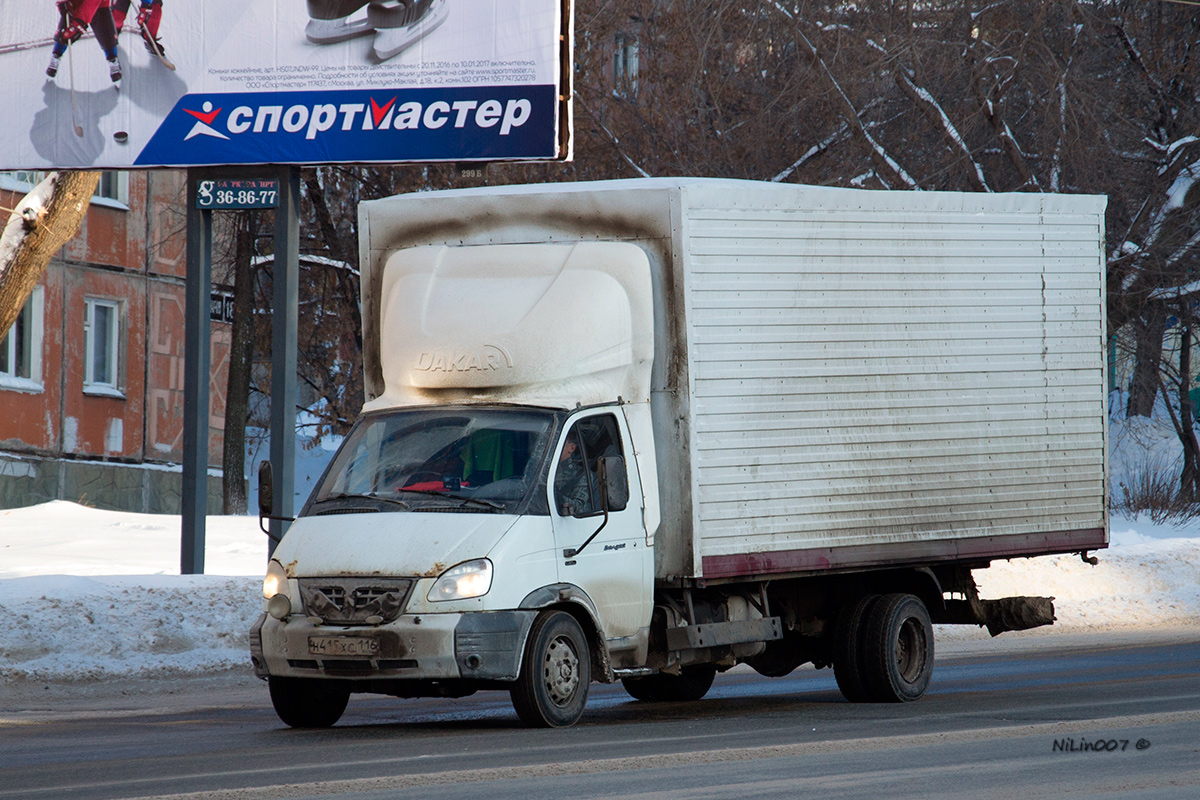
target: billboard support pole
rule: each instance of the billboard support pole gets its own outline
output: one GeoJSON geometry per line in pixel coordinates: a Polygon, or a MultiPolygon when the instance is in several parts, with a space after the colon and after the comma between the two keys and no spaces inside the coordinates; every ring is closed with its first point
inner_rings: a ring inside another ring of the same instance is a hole
{"type": "Polygon", "coordinates": [[[188,170],[187,261],[185,304],[184,403],[183,460],[181,507],[182,524],[180,574],[203,574],[204,556],[206,528],[210,351],[210,309],[212,230],[212,211],[197,208],[196,198],[200,171],[188,170]]]}
{"type": "Polygon", "coordinates": [[[299,263],[298,211],[300,196],[300,168],[295,166],[286,166],[279,169],[279,204],[275,212],[273,283],[271,408],[270,457],[274,474],[273,508],[270,523],[271,539],[268,544],[268,555],[274,552],[275,540],[282,538],[288,527],[286,519],[294,516],[295,432],[297,400],[297,383],[296,379],[299,263]]]}

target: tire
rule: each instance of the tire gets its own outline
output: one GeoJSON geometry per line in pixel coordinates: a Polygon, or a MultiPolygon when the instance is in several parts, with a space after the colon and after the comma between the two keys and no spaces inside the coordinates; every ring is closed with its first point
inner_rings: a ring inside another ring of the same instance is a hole
{"type": "Polygon", "coordinates": [[[716,672],[715,666],[699,666],[684,669],[679,676],[664,673],[643,677],[622,679],[622,684],[626,691],[636,700],[647,702],[687,702],[702,699],[707,693],[713,684],[716,672]]]}
{"type": "Polygon", "coordinates": [[[881,599],[879,595],[866,595],[845,605],[840,611],[835,625],[832,658],[835,680],[845,699],[854,703],[869,702],[870,696],[863,674],[863,656],[866,641],[866,621],[871,610],[881,599]]]}
{"type": "Polygon", "coordinates": [[[560,611],[551,611],[538,617],[530,631],[519,677],[510,690],[513,705],[520,719],[531,727],[569,727],[581,718],[588,697],[591,664],[588,643],[580,625],[571,615],[560,611]]]}
{"type": "Polygon", "coordinates": [[[347,705],[350,693],[349,686],[339,681],[271,676],[268,680],[270,696],[277,715],[288,726],[296,728],[326,728],[335,724],[341,717],[347,705]]]}
{"type": "Polygon", "coordinates": [[[866,644],[862,669],[868,693],[874,702],[910,702],[919,699],[925,692],[931,680],[934,663],[934,642],[932,626],[927,609],[919,598],[910,594],[890,594],[883,597],[868,613],[866,644]]]}

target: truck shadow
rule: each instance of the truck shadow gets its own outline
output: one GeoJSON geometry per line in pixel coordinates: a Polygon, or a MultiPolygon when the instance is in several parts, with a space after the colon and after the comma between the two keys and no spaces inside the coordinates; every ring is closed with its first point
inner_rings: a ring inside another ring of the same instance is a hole
{"type": "MultiPolygon", "coordinates": [[[[830,687],[812,686],[797,691],[795,686],[785,687],[785,681],[759,683],[751,688],[733,684],[727,687],[715,686],[710,696],[700,701],[651,703],[637,701],[628,696],[620,686],[594,686],[584,715],[576,727],[585,728],[598,726],[691,721],[701,717],[710,720],[776,715],[790,717],[806,714],[823,718],[836,706],[843,712],[851,708],[829,679],[830,687]]],[[[456,701],[407,700],[362,696],[353,697],[344,717],[327,735],[357,735],[368,731],[375,735],[388,731],[405,735],[504,730],[528,730],[532,734],[562,735],[563,728],[553,732],[527,728],[517,717],[505,693],[491,692],[456,701]]]]}

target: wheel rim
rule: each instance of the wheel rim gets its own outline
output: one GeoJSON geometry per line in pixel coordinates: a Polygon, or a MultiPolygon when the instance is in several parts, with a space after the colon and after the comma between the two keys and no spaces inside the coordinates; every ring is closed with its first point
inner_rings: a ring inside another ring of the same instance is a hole
{"type": "Polygon", "coordinates": [[[570,702],[579,686],[579,658],[569,638],[561,635],[554,638],[547,647],[544,669],[544,678],[549,697],[558,706],[563,706],[570,702]]]}
{"type": "Polygon", "coordinates": [[[926,648],[925,633],[919,620],[912,618],[907,618],[901,626],[898,633],[896,652],[896,665],[899,673],[906,682],[913,683],[918,679],[924,668],[926,648]]]}

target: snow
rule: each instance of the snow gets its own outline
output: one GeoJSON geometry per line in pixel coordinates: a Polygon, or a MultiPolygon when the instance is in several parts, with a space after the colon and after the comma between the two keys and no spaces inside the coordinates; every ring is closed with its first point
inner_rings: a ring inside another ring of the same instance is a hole
{"type": "Polygon", "coordinates": [[[1193,135],[1188,135],[1170,143],[1163,148],[1162,145],[1157,145],[1160,149],[1164,149],[1169,158],[1174,158],[1175,154],[1183,147],[1198,141],[1200,141],[1200,137],[1193,135]]]}
{"type": "MultiPolygon", "coordinates": [[[[0,655],[0,686],[17,681],[54,681],[187,675],[248,667],[247,633],[262,607],[261,580],[266,561],[266,540],[253,517],[208,517],[206,575],[179,576],[180,517],[97,510],[61,501],[36,506],[0,512],[0,655]]],[[[1111,549],[1097,553],[1101,563],[1093,568],[1074,555],[998,562],[975,573],[983,596],[1054,595],[1059,619],[1054,627],[1003,635],[1007,638],[1193,626],[1200,620],[1200,519],[1173,525],[1156,524],[1147,519],[1113,519],[1111,549]]],[[[974,627],[939,626],[938,637],[946,641],[988,637],[974,627]]]]}
{"type": "Polygon", "coordinates": [[[1167,199],[1162,209],[1163,214],[1183,208],[1188,193],[1200,178],[1200,159],[1181,169],[1167,192],[1167,199]]]}
{"type": "Polygon", "coordinates": [[[39,183],[24,196],[12,211],[0,236],[0,272],[4,271],[12,264],[21,245],[27,235],[43,217],[56,189],[60,174],[52,171],[39,183]]]}

